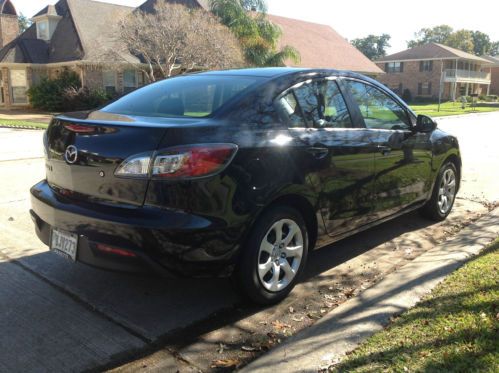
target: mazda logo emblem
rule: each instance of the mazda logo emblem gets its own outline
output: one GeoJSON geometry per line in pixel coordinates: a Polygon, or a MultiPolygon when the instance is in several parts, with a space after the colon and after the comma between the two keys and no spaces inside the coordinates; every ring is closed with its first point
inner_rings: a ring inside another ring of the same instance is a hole
{"type": "Polygon", "coordinates": [[[66,162],[70,164],[74,164],[77,160],[78,156],[78,152],[77,148],[73,145],[71,145],[67,147],[65,153],[65,158],[66,162]]]}

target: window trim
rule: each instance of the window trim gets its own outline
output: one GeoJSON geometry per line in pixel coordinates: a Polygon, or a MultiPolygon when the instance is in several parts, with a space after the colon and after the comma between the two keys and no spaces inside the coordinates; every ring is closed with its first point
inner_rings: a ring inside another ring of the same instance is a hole
{"type": "MultiPolygon", "coordinates": [[[[416,114],[412,112],[408,106],[404,103],[397,97],[392,94],[388,91],[368,81],[362,79],[351,77],[342,77],[342,80],[349,80],[354,81],[368,85],[380,91],[397,103],[406,114],[409,123],[411,128],[409,130],[379,129],[372,129],[373,130],[394,131],[399,131],[410,132],[415,127],[416,121],[416,114]]],[[[356,110],[357,114],[360,119],[364,129],[372,130],[368,128],[365,123],[364,117],[362,115],[360,111],[359,105],[356,103],[348,86],[346,86],[345,90],[349,96],[349,99],[356,110]]]]}
{"type": "Polygon", "coordinates": [[[278,114],[279,122],[288,129],[307,129],[322,130],[331,129],[331,127],[319,128],[316,127],[308,121],[304,114],[300,103],[294,90],[306,84],[310,84],[315,81],[323,80],[328,81],[334,81],[342,97],[350,117],[351,127],[341,128],[336,129],[353,129],[358,128],[355,124],[354,118],[349,99],[345,93],[341,83],[341,76],[328,75],[326,76],[321,76],[307,77],[306,79],[292,85],[280,93],[274,98],[273,103],[274,108],[278,114]],[[289,127],[287,123],[285,123],[279,114],[280,110],[278,107],[280,99],[287,95],[291,91],[296,101],[301,116],[306,127],[289,127]]]}

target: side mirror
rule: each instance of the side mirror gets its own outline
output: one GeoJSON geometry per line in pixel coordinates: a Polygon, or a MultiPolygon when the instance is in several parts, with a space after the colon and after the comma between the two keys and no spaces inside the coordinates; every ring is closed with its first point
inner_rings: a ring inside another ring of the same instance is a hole
{"type": "Polygon", "coordinates": [[[417,118],[417,122],[415,128],[414,127],[415,132],[417,132],[428,133],[433,131],[437,128],[437,124],[431,117],[424,115],[418,115],[417,118]]]}

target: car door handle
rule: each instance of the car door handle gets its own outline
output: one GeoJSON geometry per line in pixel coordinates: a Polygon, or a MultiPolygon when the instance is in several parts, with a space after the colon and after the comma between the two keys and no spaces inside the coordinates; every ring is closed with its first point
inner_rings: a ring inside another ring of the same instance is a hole
{"type": "Polygon", "coordinates": [[[390,154],[392,149],[388,146],[379,145],[378,144],[377,149],[382,155],[386,155],[385,156],[390,154]]]}
{"type": "Polygon", "coordinates": [[[322,159],[326,157],[329,153],[329,149],[328,148],[318,147],[311,147],[307,149],[307,152],[311,154],[317,159],[322,159]]]}

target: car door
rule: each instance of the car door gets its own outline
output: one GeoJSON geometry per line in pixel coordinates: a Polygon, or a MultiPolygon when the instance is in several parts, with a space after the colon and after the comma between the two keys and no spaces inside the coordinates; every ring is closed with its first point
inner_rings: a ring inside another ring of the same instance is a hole
{"type": "Polygon", "coordinates": [[[413,124],[412,114],[396,99],[387,92],[373,84],[363,81],[351,79],[344,79],[345,83],[353,101],[357,104],[360,114],[368,131],[372,132],[376,149],[375,158],[375,176],[374,209],[375,218],[381,218],[388,216],[425,199],[430,187],[430,174],[432,157],[431,146],[429,139],[430,134],[416,133],[412,130],[413,124]]]}
{"type": "Polygon", "coordinates": [[[369,138],[369,132],[359,123],[359,119],[352,116],[335,77],[310,80],[299,84],[284,92],[277,100],[278,110],[288,125],[291,135],[301,142],[301,158],[307,160],[303,163],[309,170],[307,176],[319,195],[320,207],[328,235],[337,235],[353,229],[365,223],[372,211],[372,202],[374,171],[374,147],[369,138]]]}

